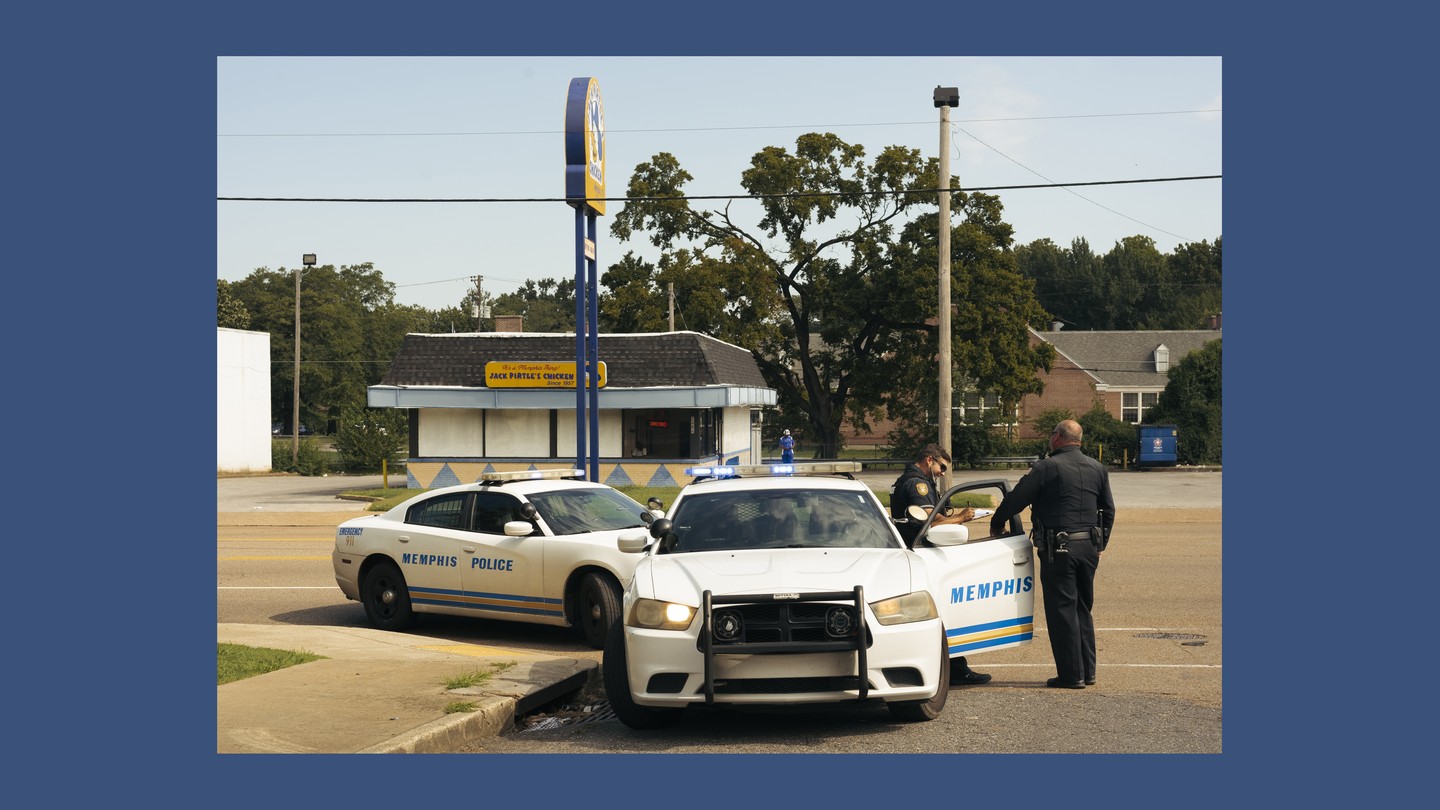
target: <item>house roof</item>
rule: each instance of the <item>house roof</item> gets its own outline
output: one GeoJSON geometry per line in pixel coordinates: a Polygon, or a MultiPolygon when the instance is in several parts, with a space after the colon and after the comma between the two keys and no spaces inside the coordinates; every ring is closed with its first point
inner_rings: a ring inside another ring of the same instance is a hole
{"type": "Polygon", "coordinates": [[[1113,388],[1163,388],[1167,381],[1167,373],[1156,369],[1156,349],[1163,345],[1169,349],[1169,367],[1173,368],[1181,359],[1210,342],[1221,338],[1221,330],[1186,330],[1035,332],[1038,337],[1054,346],[1058,352],[1096,379],[1099,386],[1113,388]]]}
{"type": "MultiPolygon", "coordinates": [[[[684,332],[597,335],[598,359],[605,363],[606,389],[725,386],[763,388],[768,387],[750,351],[698,333],[684,332]]],[[[486,362],[574,362],[576,355],[574,334],[495,333],[427,334],[408,334],[380,385],[389,386],[431,386],[484,387],[486,362]]]]}

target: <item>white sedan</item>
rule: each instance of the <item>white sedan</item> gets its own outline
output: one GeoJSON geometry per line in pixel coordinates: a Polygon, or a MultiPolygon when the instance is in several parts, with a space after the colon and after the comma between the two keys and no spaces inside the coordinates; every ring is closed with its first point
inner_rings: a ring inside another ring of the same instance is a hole
{"type": "Polygon", "coordinates": [[[616,548],[619,533],[643,527],[658,515],[613,488],[583,480],[584,471],[567,469],[485,474],[479,482],[433,490],[410,499],[381,514],[348,519],[338,527],[332,559],[337,585],[348,599],[361,602],[371,623],[379,629],[401,630],[411,626],[417,613],[433,613],[578,627],[587,643],[598,649],[619,615],[621,592],[630,581],[637,558],[616,548]]]}
{"type": "MultiPolygon", "coordinates": [[[[794,704],[881,700],[898,719],[924,721],[938,716],[947,701],[951,657],[1027,643],[1033,635],[1034,569],[1029,542],[1017,518],[1004,537],[970,540],[967,526],[935,524],[926,516],[914,548],[908,548],[874,491],[850,477],[858,463],[833,463],[687,469],[697,480],[682,489],[667,517],[617,536],[618,548],[641,556],[623,601],[623,621],[611,628],[604,650],[602,673],[608,699],[619,720],[635,729],[654,728],[674,722],[688,706],[794,704]]],[[[961,491],[994,487],[1002,497],[1008,485],[999,479],[960,486],[946,493],[941,504],[958,503],[961,491]]]]}

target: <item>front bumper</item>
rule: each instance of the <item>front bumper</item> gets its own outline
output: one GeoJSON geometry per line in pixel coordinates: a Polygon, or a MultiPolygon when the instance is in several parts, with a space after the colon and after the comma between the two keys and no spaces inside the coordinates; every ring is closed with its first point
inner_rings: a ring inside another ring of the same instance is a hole
{"type": "Polygon", "coordinates": [[[714,615],[729,606],[742,606],[776,598],[772,595],[707,597],[700,613],[686,631],[656,630],[625,626],[627,674],[634,703],[654,707],[681,707],[692,704],[775,705],[842,702],[869,699],[903,701],[928,699],[947,686],[939,683],[943,629],[939,619],[887,626],[878,624],[858,588],[852,596],[849,592],[790,596],[784,604],[854,605],[862,618],[856,634],[848,640],[796,641],[717,644],[706,631],[714,615]]]}

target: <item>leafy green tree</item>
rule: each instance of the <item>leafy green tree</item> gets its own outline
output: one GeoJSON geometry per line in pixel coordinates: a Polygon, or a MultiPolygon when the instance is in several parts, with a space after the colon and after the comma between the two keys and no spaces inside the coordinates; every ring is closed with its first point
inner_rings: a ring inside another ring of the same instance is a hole
{"type": "Polygon", "coordinates": [[[1101,402],[1096,401],[1090,410],[1077,418],[1083,430],[1082,446],[1085,452],[1095,458],[1101,458],[1111,464],[1123,463],[1124,459],[1135,459],[1138,453],[1138,439],[1136,426],[1112,415],[1101,402]]]}
{"type": "Polygon", "coordinates": [[[1147,411],[1145,423],[1150,424],[1176,424],[1178,433],[1176,454],[1179,462],[1187,464],[1220,464],[1222,459],[1222,425],[1221,421],[1222,365],[1221,340],[1217,339],[1185,357],[1169,371],[1167,385],[1158,398],[1156,406],[1147,411]]]}
{"type": "MultiPolygon", "coordinates": [[[[626,192],[632,200],[615,217],[610,231],[624,241],[644,231],[663,256],[654,268],[628,254],[606,277],[617,300],[654,307],[667,283],[676,283],[678,315],[688,327],[751,349],[786,418],[803,417],[816,457],[834,457],[840,446],[840,427],[845,420],[862,429],[887,406],[912,407],[905,399],[915,388],[934,387],[936,216],[906,225],[902,241],[895,232],[908,214],[935,203],[934,191],[907,194],[937,187],[937,161],[922,159],[919,151],[891,145],[867,162],[864,148],[827,133],[808,133],[797,138],[794,151],[769,146],[754,155],[740,182],[759,207],[758,219],[741,219],[751,202],[700,211],[685,197],[684,185],[692,179],[672,154],[661,153],[636,168],[626,192]]],[[[1020,328],[992,333],[985,347],[955,354],[1011,391],[1026,387],[1019,380],[998,379],[1021,358],[1039,359],[1026,345],[1024,318],[1040,311],[1022,278],[1004,279],[1004,261],[997,256],[1010,242],[1009,228],[998,221],[999,200],[955,192],[954,206],[968,215],[951,242],[954,256],[982,251],[986,260],[974,269],[975,285],[951,284],[956,305],[984,309],[999,299],[1010,305],[1013,320],[987,310],[973,325],[977,332],[999,320],[1020,328]],[[1021,344],[996,359],[987,350],[1006,341],[1021,344]],[[996,281],[998,290],[980,289],[996,281]]],[[[1036,363],[1021,374],[1031,380],[1036,363]]],[[[969,277],[963,263],[956,275],[969,277]]],[[[611,315],[625,312],[618,303],[611,315]]]]}
{"type": "MultiPolygon", "coordinates": [[[[320,432],[348,405],[364,405],[367,386],[378,383],[415,320],[415,311],[394,305],[394,286],[370,263],[338,267],[328,265],[304,269],[301,284],[301,422],[320,432]]],[[[230,291],[251,312],[251,329],[270,333],[272,360],[272,414],[290,430],[292,418],[294,383],[293,359],[295,327],[293,271],[259,268],[244,279],[230,284],[230,291]]]]}
{"type": "Polygon", "coordinates": [[[527,280],[521,288],[515,292],[502,294],[494,298],[492,306],[492,316],[509,315],[520,315],[523,319],[523,329],[527,332],[571,332],[575,330],[576,322],[575,306],[576,302],[574,278],[564,279],[527,280]]]}
{"type": "Polygon", "coordinates": [[[337,422],[334,446],[349,470],[370,472],[382,470],[382,463],[394,462],[407,445],[408,422],[405,412],[398,409],[358,407],[350,404],[344,408],[337,422]]]}
{"type": "Polygon", "coordinates": [[[231,293],[229,281],[217,280],[217,325],[222,328],[249,329],[251,318],[248,310],[243,303],[231,293]]]}

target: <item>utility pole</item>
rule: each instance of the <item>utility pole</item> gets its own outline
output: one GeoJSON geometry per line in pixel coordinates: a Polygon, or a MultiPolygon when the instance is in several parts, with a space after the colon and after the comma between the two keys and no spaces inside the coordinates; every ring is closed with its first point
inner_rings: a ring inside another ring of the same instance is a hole
{"type": "Polygon", "coordinates": [[[476,328],[477,332],[483,331],[483,309],[482,288],[483,276],[478,275],[473,277],[476,284],[476,290],[475,313],[477,321],[476,328]]]}
{"type": "Polygon", "coordinates": [[[669,311],[669,331],[674,332],[675,326],[674,305],[675,303],[673,282],[668,284],[669,302],[668,313],[669,311]]]}
{"type": "MultiPolygon", "coordinates": [[[[294,272],[295,292],[294,313],[295,317],[294,344],[293,404],[292,417],[292,466],[298,467],[298,457],[300,414],[300,376],[301,333],[300,294],[302,270],[297,268],[294,272]]],[[[303,254],[302,261],[304,268],[312,268],[316,263],[316,254],[303,254]]]]}
{"type": "MultiPolygon", "coordinates": [[[[951,249],[949,109],[958,106],[958,87],[944,87],[936,86],[932,102],[940,111],[939,180],[938,248],[939,278],[938,282],[939,392],[938,399],[939,445],[949,453],[952,443],[952,424],[951,294],[950,275],[951,249]]],[[[942,474],[939,484],[943,489],[948,488],[949,474],[942,474]]]]}

